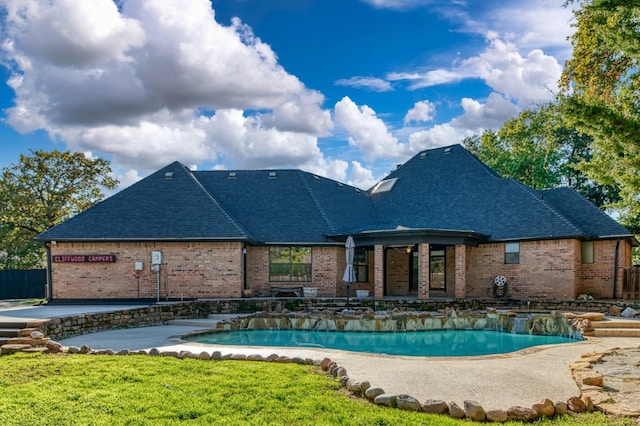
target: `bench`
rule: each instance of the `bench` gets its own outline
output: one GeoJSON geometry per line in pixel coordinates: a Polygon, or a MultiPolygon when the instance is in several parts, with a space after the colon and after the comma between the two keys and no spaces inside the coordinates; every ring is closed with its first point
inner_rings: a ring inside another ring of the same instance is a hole
{"type": "Polygon", "coordinates": [[[270,286],[270,296],[275,297],[281,295],[284,297],[288,296],[295,295],[295,297],[302,297],[303,293],[303,286],[270,286]]]}

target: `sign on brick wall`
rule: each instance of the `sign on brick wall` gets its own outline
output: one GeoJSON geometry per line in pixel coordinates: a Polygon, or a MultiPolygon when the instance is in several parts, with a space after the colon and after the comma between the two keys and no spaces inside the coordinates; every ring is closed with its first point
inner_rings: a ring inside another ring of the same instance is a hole
{"type": "Polygon", "coordinates": [[[109,263],[116,262],[116,255],[54,255],[51,260],[55,263],[109,263]]]}

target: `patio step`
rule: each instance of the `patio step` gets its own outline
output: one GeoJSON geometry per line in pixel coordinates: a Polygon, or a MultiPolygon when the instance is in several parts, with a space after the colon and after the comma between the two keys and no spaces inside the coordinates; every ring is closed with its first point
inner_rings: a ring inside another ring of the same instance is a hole
{"type": "Polygon", "coordinates": [[[633,337],[640,338],[640,320],[636,319],[620,319],[617,318],[613,319],[607,319],[600,321],[591,321],[592,331],[585,331],[584,336],[603,337],[633,337]]]}

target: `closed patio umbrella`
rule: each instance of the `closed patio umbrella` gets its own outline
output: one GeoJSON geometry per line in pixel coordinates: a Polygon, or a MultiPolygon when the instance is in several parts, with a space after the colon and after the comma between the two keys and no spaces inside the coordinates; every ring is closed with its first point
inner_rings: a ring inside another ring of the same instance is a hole
{"type": "Polygon", "coordinates": [[[350,287],[352,283],[356,282],[356,276],[353,264],[354,263],[355,249],[356,245],[351,235],[349,235],[347,239],[345,244],[346,262],[346,266],[344,274],[342,279],[346,282],[347,294],[347,308],[349,305],[349,297],[350,287]]]}

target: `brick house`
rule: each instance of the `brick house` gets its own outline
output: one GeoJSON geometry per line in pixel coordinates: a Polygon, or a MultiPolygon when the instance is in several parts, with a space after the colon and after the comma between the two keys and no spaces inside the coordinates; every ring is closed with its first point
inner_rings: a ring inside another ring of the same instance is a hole
{"type": "Polygon", "coordinates": [[[50,300],[167,300],[241,297],[250,293],[253,297],[268,296],[281,287],[316,289],[318,297],[345,297],[347,289],[342,277],[346,266],[344,245],[349,234],[357,244],[354,265],[358,279],[349,290],[368,290],[371,297],[435,298],[490,297],[571,299],[585,292],[596,298],[621,297],[623,268],[631,266],[631,249],[638,243],[630,232],[570,188],[537,191],[510,179],[502,178],[458,144],[420,152],[368,191],[298,170],[191,171],[177,161],[37,237],[48,249],[50,300]],[[506,287],[495,286],[497,276],[506,278],[506,287]]]}

